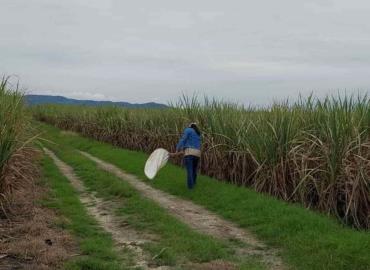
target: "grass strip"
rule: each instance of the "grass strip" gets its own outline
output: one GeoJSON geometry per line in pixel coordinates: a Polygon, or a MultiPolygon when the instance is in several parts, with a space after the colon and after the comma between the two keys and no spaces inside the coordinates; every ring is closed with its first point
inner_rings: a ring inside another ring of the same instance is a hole
{"type": "Polygon", "coordinates": [[[128,269],[123,266],[125,262],[118,255],[113,248],[113,242],[110,235],[102,230],[98,225],[93,218],[88,215],[85,208],[80,201],[78,195],[69,182],[68,179],[63,176],[50,158],[44,157],[42,161],[43,177],[44,182],[51,188],[51,194],[47,200],[43,204],[48,207],[55,209],[60,213],[62,217],[58,223],[59,226],[68,230],[76,237],[80,248],[81,255],[66,263],[65,269],[72,270],[76,269],[89,270],[101,269],[112,270],[117,270],[128,269]]]}

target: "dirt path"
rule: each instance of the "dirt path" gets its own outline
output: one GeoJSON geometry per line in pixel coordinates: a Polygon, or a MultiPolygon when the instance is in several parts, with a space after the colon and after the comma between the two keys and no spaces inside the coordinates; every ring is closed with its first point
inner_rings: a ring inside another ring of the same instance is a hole
{"type": "Polygon", "coordinates": [[[225,220],[214,214],[204,208],[186,200],[181,199],[151,187],[140,180],[135,176],[127,173],[115,166],[99,159],[85,152],[80,151],[80,153],[97,163],[99,167],[114,174],[118,177],[128,182],[146,197],[151,199],[167,210],[177,218],[199,232],[219,238],[228,240],[235,239],[247,244],[248,248],[240,248],[237,252],[241,255],[249,255],[260,256],[270,269],[285,269],[282,261],[275,250],[270,249],[264,244],[257,239],[252,234],[230,222],[225,220]]]}
{"type": "Polygon", "coordinates": [[[133,253],[134,264],[131,266],[132,268],[165,270],[171,268],[167,266],[156,266],[151,264],[151,257],[142,250],[141,245],[146,242],[151,241],[153,237],[140,232],[140,233],[130,227],[121,218],[117,218],[114,212],[118,207],[113,201],[104,201],[93,194],[87,191],[83,183],[75,174],[72,167],[71,167],[62,161],[51,151],[45,148],[44,147],[44,152],[51,157],[56,165],[65,177],[69,180],[72,185],[80,194],[80,199],[86,208],[89,214],[94,217],[102,228],[111,234],[116,245],[116,249],[120,251],[125,248],[129,250],[133,253]]]}

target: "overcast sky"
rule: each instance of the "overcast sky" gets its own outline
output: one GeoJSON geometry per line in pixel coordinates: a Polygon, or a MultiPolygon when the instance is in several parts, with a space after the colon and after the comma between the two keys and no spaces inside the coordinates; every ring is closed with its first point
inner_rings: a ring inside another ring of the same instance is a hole
{"type": "Polygon", "coordinates": [[[176,100],[182,92],[190,94],[195,92],[246,104],[268,104],[273,99],[293,98],[299,93],[306,95],[312,91],[321,97],[324,93],[353,92],[370,92],[370,1],[349,0],[261,0],[257,1],[245,0],[220,1],[214,0],[154,0],[62,0],[0,0],[0,74],[17,75],[22,85],[31,93],[59,94],[75,98],[121,100],[137,102],[176,100]]]}

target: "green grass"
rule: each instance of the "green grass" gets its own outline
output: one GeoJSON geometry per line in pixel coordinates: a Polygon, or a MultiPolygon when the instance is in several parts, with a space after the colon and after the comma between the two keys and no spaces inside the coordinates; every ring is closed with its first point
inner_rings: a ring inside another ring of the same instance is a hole
{"type": "MultiPolygon", "coordinates": [[[[357,231],[341,225],[334,219],[315,212],[262,195],[246,188],[240,188],[203,176],[199,177],[197,188],[191,192],[187,190],[185,184],[185,173],[181,168],[169,164],[159,174],[155,181],[147,182],[157,188],[178,196],[191,200],[252,231],[269,245],[279,248],[284,261],[294,269],[370,269],[370,234],[365,231],[357,231]]],[[[68,145],[88,152],[123,169],[144,179],[143,168],[147,155],[142,153],[115,148],[113,146],[77,136],[59,133],[58,129],[45,125],[41,126],[47,133],[47,137],[52,139],[59,144],[68,145]]]]}
{"type": "Polygon", "coordinates": [[[154,263],[158,265],[185,265],[189,262],[201,263],[219,259],[233,262],[239,264],[241,269],[264,269],[258,258],[236,258],[233,254],[233,247],[235,243],[218,240],[194,231],[184,224],[168,214],[160,207],[150,200],[143,198],[138,192],[125,182],[109,173],[97,168],[96,164],[79,154],[74,150],[67,146],[68,144],[59,145],[47,144],[59,157],[73,167],[77,175],[85,184],[88,189],[95,192],[98,197],[113,200],[122,206],[117,213],[127,222],[138,230],[159,236],[159,239],[146,244],[144,248],[153,256],[160,253],[161,255],[156,258],[154,263]]]}
{"type": "Polygon", "coordinates": [[[123,261],[113,249],[113,243],[110,235],[102,230],[93,219],[87,213],[85,208],[79,200],[78,195],[68,181],[59,171],[50,158],[45,157],[42,161],[43,175],[44,181],[51,189],[51,196],[44,203],[46,206],[57,210],[63,217],[57,225],[70,231],[76,238],[80,248],[81,256],[66,263],[65,269],[71,269],[96,270],[101,269],[112,270],[127,269],[122,266],[123,261]]]}

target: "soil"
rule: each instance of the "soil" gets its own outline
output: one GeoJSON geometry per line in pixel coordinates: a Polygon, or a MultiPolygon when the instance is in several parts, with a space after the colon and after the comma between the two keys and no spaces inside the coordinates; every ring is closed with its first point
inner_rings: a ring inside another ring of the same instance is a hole
{"type": "MultiPolygon", "coordinates": [[[[0,270],[11,269],[33,269],[38,270],[57,269],[62,266],[65,261],[72,258],[78,254],[78,249],[76,244],[71,235],[56,226],[58,220],[58,216],[56,212],[40,205],[39,201],[43,199],[50,194],[48,189],[41,183],[35,181],[40,178],[29,176],[27,180],[23,179],[20,184],[15,185],[10,201],[10,206],[7,212],[6,217],[0,218],[0,270]]],[[[13,181],[20,181],[19,177],[13,181]]]]}

